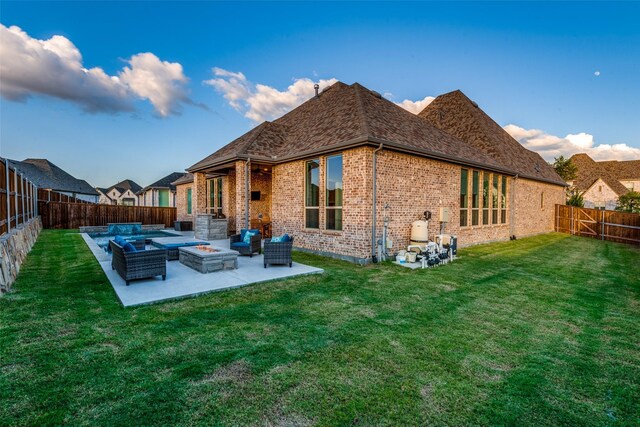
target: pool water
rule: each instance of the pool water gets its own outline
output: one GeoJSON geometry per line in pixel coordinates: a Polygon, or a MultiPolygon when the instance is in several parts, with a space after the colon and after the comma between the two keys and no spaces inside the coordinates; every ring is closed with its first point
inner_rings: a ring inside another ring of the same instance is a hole
{"type": "MultiPolygon", "coordinates": [[[[151,231],[140,231],[135,234],[127,235],[122,235],[123,238],[128,241],[133,240],[138,240],[145,239],[150,244],[149,240],[153,238],[165,237],[169,237],[182,236],[178,234],[160,230],[153,230],[151,231]]],[[[116,234],[104,233],[88,233],[89,237],[96,241],[99,247],[104,248],[102,249],[107,250],[109,240],[113,240],[116,234]]]]}

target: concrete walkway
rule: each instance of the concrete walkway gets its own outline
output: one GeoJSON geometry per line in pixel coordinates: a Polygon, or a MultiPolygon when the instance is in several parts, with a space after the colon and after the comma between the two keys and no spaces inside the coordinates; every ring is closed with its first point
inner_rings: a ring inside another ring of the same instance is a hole
{"type": "MultiPolygon", "coordinates": [[[[287,266],[270,266],[264,270],[262,255],[255,255],[251,258],[244,256],[238,257],[238,269],[202,274],[176,261],[167,261],[167,277],[164,282],[161,277],[131,281],[130,286],[126,286],[125,282],[111,267],[111,255],[107,253],[93,240],[85,233],[80,234],[100,264],[121,302],[125,306],[132,306],[152,303],[191,296],[249,285],[256,283],[297,276],[322,273],[321,269],[294,262],[291,268],[287,266]]],[[[229,239],[210,241],[210,245],[222,248],[229,248],[229,239]]],[[[181,232],[186,236],[193,236],[193,232],[181,232]]]]}

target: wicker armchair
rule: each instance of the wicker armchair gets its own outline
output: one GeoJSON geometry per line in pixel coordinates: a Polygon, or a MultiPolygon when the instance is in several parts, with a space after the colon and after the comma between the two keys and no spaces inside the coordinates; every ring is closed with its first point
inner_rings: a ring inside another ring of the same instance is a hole
{"type": "Polygon", "coordinates": [[[166,278],[166,271],[167,251],[164,249],[152,249],[133,252],[125,252],[122,247],[113,241],[109,242],[112,253],[112,269],[116,270],[121,277],[125,280],[127,286],[129,286],[131,280],[151,277],[161,275],[164,281],[166,278]]]}
{"type": "Polygon", "coordinates": [[[235,235],[230,236],[230,249],[237,251],[242,255],[249,255],[251,258],[254,253],[260,253],[261,248],[262,236],[258,229],[252,229],[248,230],[242,229],[241,234],[235,235]],[[250,243],[244,243],[244,234],[248,231],[255,233],[251,238],[250,243]]]}
{"type": "Polygon", "coordinates": [[[271,239],[266,239],[264,243],[263,256],[264,254],[264,268],[267,268],[267,265],[272,264],[287,264],[292,268],[292,257],[293,237],[291,237],[289,242],[271,242],[271,239]]]}

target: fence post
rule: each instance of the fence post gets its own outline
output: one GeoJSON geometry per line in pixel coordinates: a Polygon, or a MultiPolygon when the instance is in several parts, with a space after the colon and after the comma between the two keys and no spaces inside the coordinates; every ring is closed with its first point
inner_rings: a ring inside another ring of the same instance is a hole
{"type": "Polygon", "coordinates": [[[603,210],[602,212],[601,233],[601,240],[605,240],[604,232],[605,224],[605,210],[603,210]]]}
{"type": "Polygon", "coordinates": [[[25,201],[24,180],[24,176],[21,172],[20,177],[21,197],[21,203],[22,207],[21,214],[22,224],[24,224],[25,208],[25,201]]]}
{"type": "Polygon", "coordinates": [[[9,168],[9,163],[8,159],[5,159],[6,185],[6,197],[7,219],[7,232],[8,234],[11,230],[11,225],[10,204],[11,206],[10,199],[10,191],[9,168]]]}
{"type": "Polygon", "coordinates": [[[17,169],[14,168],[14,197],[15,219],[15,226],[17,229],[18,223],[18,210],[19,212],[18,206],[19,208],[18,201],[18,173],[17,169]]]}

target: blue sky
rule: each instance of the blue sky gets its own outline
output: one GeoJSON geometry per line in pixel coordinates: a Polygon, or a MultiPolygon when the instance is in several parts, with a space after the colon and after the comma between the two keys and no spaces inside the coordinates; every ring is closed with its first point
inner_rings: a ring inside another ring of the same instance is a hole
{"type": "Polygon", "coordinates": [[[584,150],[597,159],[640,157],[640,3],[509,3],[505,2],[439,3],[324,3],[112,2],[2,2],[0,21],[4,27],[1,43],[0,155],[20,160],[27,157],[46,158],[95,186],[106,186],[129,177],[144,186],[171,172],[183,170],[255,126],[259,120],[273,118],[305,99],[315,81],[359,82],[395,102],[423,100],[459,88],[528,148],[538,150],[547,158],[584,150]],[[44,45],[55,35],[56,57],[29,62],[15,52],[27,46],[44,45]],[[100,69],[93,80],[83,78],[74,64],[100,69]]]}

